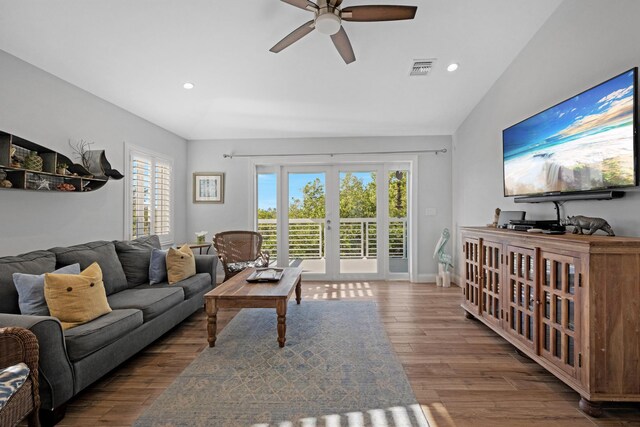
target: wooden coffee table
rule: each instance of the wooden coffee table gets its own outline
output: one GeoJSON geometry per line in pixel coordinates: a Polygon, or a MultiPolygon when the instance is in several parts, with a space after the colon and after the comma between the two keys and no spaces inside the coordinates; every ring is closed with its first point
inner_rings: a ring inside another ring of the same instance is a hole
{"type": "Polygon", "coordinates": [[[283,276],[280,282],[250,283],[245,280],[256,269],[252,268],[246,269],[204,295],[207,318],[208,341],[210,348],[215,346],[217,327],[217,312],[219,308],[276,308],[278,341],[280,347],[284,347],[286,339],[286,316],[288,300],[295,289],[297,305],[301,303],[301,281],[302,267],[285,268],[283,276]]]}

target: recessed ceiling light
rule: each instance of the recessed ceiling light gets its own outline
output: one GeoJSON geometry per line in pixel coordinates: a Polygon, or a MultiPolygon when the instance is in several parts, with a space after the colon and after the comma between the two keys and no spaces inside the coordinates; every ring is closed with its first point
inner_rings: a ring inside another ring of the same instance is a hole
{"type": "Polygon", "coordinates": [[[460,65],[456,63],[452,63],[447,67],[447,71],[452,72],[457,70],[459,66],[460,65]]]}
{"type": "Polygon", "coordinates": [[[187,82],[183,84],[184,89],[185,89],[189,90],[194,88],[194,84],[189,82],[187,82]]]}

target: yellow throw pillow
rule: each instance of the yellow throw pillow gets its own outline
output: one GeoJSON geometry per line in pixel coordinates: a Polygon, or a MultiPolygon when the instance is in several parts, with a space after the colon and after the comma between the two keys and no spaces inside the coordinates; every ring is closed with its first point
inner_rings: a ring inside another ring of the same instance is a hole
{"type": "Polygon", "coordinates": [[[108,303],[101,270],[98,264],[94,262],[78,275],[70,274],[59,274],[49,273],[45,274],[44,294],[51,315],[58,318],[61,322],[64,329],[69,329],[88,322],[112,311],[108,303]]]}
{"type": "Polygon", "coordinates": [[[195,257],[192,251],[187,244],[178,249],[169,248],[166,258],[167,268],[168,282],[170,285],[186,279],[196,274],[195,257]]]}

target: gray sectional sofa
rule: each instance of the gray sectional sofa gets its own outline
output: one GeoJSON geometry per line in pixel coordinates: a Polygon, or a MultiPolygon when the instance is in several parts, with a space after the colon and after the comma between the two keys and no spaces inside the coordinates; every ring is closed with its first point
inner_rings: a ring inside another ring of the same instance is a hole
{"type": "Polygon", "coordinates": [[[196,275],[173,285],[166,283],[151,285],[147,281],[151,248],[161,248],[157,235],[130,241],[98,241],[69,247],[35,251],[17,256],[0,258],[0,326],[18,326],[30,329],[38,338],[40,349],[40,378],[41,418],[47,424],[53,424],[63,417],[66,402],[78,393],[161,336],[203,306],[203,295],[214,287],[217,258],[213,255],[196,255],[196,275]],[[101,268],[109,304],[113,311],[90,322],[64,331],[57,317],[22,315],[18,302],[18,295],[12,279],[12,273],[42,274],[70,264],[79,263],[82,270],[97,261],[101,268]]]}

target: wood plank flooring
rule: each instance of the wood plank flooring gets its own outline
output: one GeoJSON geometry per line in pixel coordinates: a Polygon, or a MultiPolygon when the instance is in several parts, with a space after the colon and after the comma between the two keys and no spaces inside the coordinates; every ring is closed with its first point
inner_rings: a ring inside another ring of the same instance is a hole
{"type": "MultiPolygon", "coordinates": [[[[404,282],[347,282],[341,283],[303,282],[303,301],[316,300],[372,300],[377,302],[387,333],[403,365],[415,394],[426,415],[431,427],[506,426],[640,426],[640,404],[615,404],[606,409],[604,417],[597,419],[590,418],[578,410],[578,394],[534,363],[516,354],[511,345],[477,321],[465,319],[461,307],[461,291],[459,287],[439,288],[432,284],[412,284],[404,282]]],[[[202,309],[156,342],[72,400],[61,426],[129,426],[207,345],[205,314],[202,309]]],[[[222,330],[238,311],[227,309],[218,313],[218,331],[222,330]]]]}

